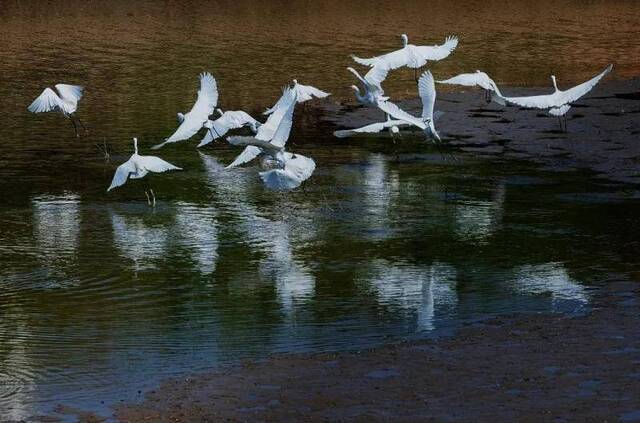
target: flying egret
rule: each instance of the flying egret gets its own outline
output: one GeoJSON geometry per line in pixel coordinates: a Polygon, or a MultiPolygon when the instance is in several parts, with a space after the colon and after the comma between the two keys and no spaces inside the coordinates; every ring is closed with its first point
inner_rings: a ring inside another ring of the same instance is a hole
{"type": "MultiPolygon", "coordinates": [[[[227,138],[232,145],[244,145],[258,150],[258,154],[263,156],[262,165],[269,169],[259,173],[260,177],[268,188],[276,190],[287,190],[294,189],[311,176],[315,168],[315,162],[310,158],[297,154],[286,152],[284,147],[289,137],[293,120],[293,112],[295,107],[297,94],[294,89],[288,88],[283,95],[286,99],[280,104],[286,105],[286,109],[271,140],[267,141],[255,137],[239,136],[234,136],[227,138]]],[[[243,163],[248,162],[244,156],[243,163]]],[[[249,159],[253,160],[257,155],[249,159]]],[[[243,151],[239,158],[245,153],[243,151]]],[[[237,158],[234,163],[238,162],[237,158]]]]}
{"type": "Polygon", "coordinates": [[[485,100],[490,103],[492,96],[492,92],[501,97],[502,95],[497,85],[486,73],[478,70],[474,73],[464,73],[445,80],[438,80],[437,83],[443,84],[467,86],[477,86],[483,89],[485,93],[485,100]]]}
{"type": "Polygon", "coordinates": [[[345,138],[354,135],[379,133],[385,129],[389,130],[391,136],[399,134],[399,127],[412,125],[410,123],[402,120],[392,119],[387,114],[387,120],[383,122],[378,122],[358,128],[334,131],[334,135],[338,138],[345,138]]]}
{"type": "Polygon", "coordinates": [[[359,80],[363,87],[363,92],[361,93],[359,88],[355,85],[350,86],[355,92],[356,99],[360,104],[367,105],[376,106],[378,102],[388,100],[388,97],[385,97],[381,84],[386,78],[389,71],[388,64],[381,62],[374,66],[362,77],[356,70],[351,67],[346,68],[350,72],[359,80]]]}
{"type": "Polygon", "coordinates": [[[200,88],[197,95],[197,99],[191,110],[185,114],[178,113],[178,119],[181,123],[177,130],[168,138],[163,142],[152,147],[153,151],[167,144],[189,139],[199,131],[208,120],[209,116],[213,113],[218,101],[218,91],[215,78],[208,72],[200,73],[200,88]]]}
{"type": "MultiPolygon", "coordinates": [[[[107,192],[117,187],[124,185],[127,179],[140,179],[147,175],[148,172],[160,173],[171,170],[183,170],[155,156],[140,156],[138,153],[137,138],[133,138],[134,146],[134,154],[124,163],[119,166],[116,171],[107,192]]],[[[150,199],[146,189],[145,192],[149,204],[155,207],[156,201],[155,195],[152,189],[149,189],[152,199],[150,199]]]]}
{"type": "Polygon", "coordinates": [[[498,96],[494,99],[501,104],[512,104],[522,107],[546,110],[551,116],[557,116],[560,122],[561,131],[562,129],[562,122],[564,116],[564,131],[566,131],[566,114],[569,110],[572,104],[592,90],[599,82],[604,77],[612,70],[613,65],[609,65],[605,70],[591,79],[583,83],[564,91],[559,89],[554,75],[551,76],[554,88],[554,92],[550,94],[544,95],[517,97],[510,97],[498,96]]]}
{"type": "MultiPolygon", "coordinates": [[[[297,96],[297,103],[299,104],[313,99],[314,97],[319,99],[328,97],[330,93],[325,92],[315,87],[308,85],[299,84],[295,78],[293,81],[293,88],[296,92],[297,96]]],[[[267,109],[262,115],[270,115],[276,108],[277,104],[272,107],[267,109]]]]}
{"type": "MultiPolygon", "coordinates": [[[[271,109],[273,109],[270,115],[265,123],[259,126],[258,130],[255,136],[256,139],[264,141],[271,141],[274,137],[279,126],[283,118],[286,114],[291,104],[291,96],[296,94],[292,88],[283,88],[283,94],[271,109]]],[[[232,168],[248,162],[252,160],[256,157],[261,154],[261,150],[255,146],[249,145],[244,150],[227,168],[232,168]]]]}
{"type": "Polygon", "coordinates": [[[214,140],[222,137],[229,131],[233,129],[237,129],[248,126],[255,134],[261,124],[247,113],[243,111],[227,111],[223,112],[219,107],[216,111],[220,116],[217,120],[207,120],[203,125],[207,130],[207,132],[197,147],[201,147],[210,143],[214,140]]]}
{"type": "Polygon", "coordinates": [[[57,92],[50,88],[45,88],[43,92],[28,106],[28,110],[33,113],[38,113],[54,111],[60,111],[65,117],[69,118],[73,125],[76,137],[80,136],[77,129],[77,122],[81,125],[85,132],[88,131],[82,122],[75,114],[80,99],[82,98],[84,87],[75,85],[61,84],[56,84],[55,88],[57,92]]]}
{"type": "Polygon", "coordinates": [[[408,43],[408,37],[405,33],[401,35],[403,44],[403,48],[380,56],[369,58],[362,58],[352,55],[353,60],[360,64],[372,67],[384,60],[392,70],[400,68],[404,66],[415,69],[414,74],[417,80],[417,69],[422,67],[429,61],[438,61],[448,57],[458,44],[458,38],[455,36],[448,36],[445,40],[444,44],[431,46],[418,46],[408,43]]]}

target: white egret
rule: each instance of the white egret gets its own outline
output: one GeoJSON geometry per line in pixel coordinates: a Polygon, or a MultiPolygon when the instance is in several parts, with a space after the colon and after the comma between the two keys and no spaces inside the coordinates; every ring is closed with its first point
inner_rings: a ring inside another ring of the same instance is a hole
{"type": "MultiPolygon", "coordinates": [[[[543,95],[516,97],[497,96],[495,99],[501,104],[512,104],[522,107],[546,110],[550,115],[558,117],[562,131],[562,119],[570,109],[571,104],[578,100],[592,90],[599,82],[604,77],[612,70],[613,65],[609,65],[605,70],[591,79],[583,83],[564,91],[559,89],[554,75],[551,76],[554,88],[554,93],[543,95]]],[[[564,119],[564,129],[566,132],[566,116],[564,119]]]]}
{"type": "Polygon", "coordinates": [[[369,58],[362,58],[352,55],[353,60],[360,64],[372,67],[378,64],[382,61],[388,64],[389,68],[393,70],[406,66],[410,68],[417,69],[422,67],[429,61],[438,61],[448,57],[458,44],[458,38],[455,36],[448,36],[445,40],[444,44],[431,46],[418,46],[408,43],[408,37],[405,33],[401,35],[403,44],[403,48],[380,56],[369,58]]]}
{"type": "Polygon", "coordinates": [[[411,125],[410,123],[402,120],[392,119],[387,114],[387,120],[383,122],[378,122],[358,128],[334,131],[334,135],[338,138],[345,138],[354,135],[379,133],[385,129],[389,130],[391,136],[399,134],[401,126],[407,126],[411,125]]]}
{"type": "Polygon", "coordinates": [[[335,136],[341,138],[360,133],[372,133],[379,132],[386,128],[390,129],[392,134],[399,133],[399,126],[413,125],[423,130],[427,138],[433,139],[439,142],[440,138],[435,128],[434,121],[439,115],[436,113],[434,118],[434,107],[436,94],[434,81],[431,72],[427,71],[421,77],[418,84],[419,94],[422,100],[423,107],[420,119],[404,111],[397,105],[389,101],[379,100],[375,102],[375,105],[387,114],[387,121],[368,125],[360,128],[333,132],[335,136]]]}
{"type": "MultiPolygon", "coordinates": [[[[268,142],[257,137],[235,136],[227,138],[232,145],[244,145],[258,149],[258,154],[248,160],[252,160],[258,155],[263,154],[262,166],[270,169],[259,173],[264,183],[268,188],[276,190],[288,190],[296,188],[304,181],[310,177],[315,169],[315,162],[311,159],[298,154],[293,154],[285,151],[284,147],[289,137],[293,121],[293,112],[295,107],[297,95],[295,89],[287,88],[284,93],[285,99],[281,105],[287,107],[273,136],[268,142]]],[[[243,164],[247,162],[246,157],[242,157],[243,164]]],[[[237,163],[237,159],[232,164],[237,163]]]]}
{"type": "Polygon", "coordinates": [[[28,110],[33,113],[38,113],[56,111],[61,112],[65,117],[69,118],[73,125],[76,137],[80,136],[77,129],[77,122],[81,125],[85,132],[88,131],[80,119],[75,115],[78,105],[79,100],[82,98],[84,87],[75,85],[61,84],[55,84],[56,93],[52,88],[45,88],[43,92],[28,106],[28,110]]]}
{"type": "MultiPolygon", "coordinates": [[[[289,110],[289,106],[291,106],[291,96],[296,94],[294,90],[290,88],[284,88],[283,94],[272,108],[273,110],[265,123],[259,126],[258,130],[255,136],[256,139],[264,141],[271,141],[274,137],[277,130],[283,118],[289,110]]],[[[227,168],[232,168],[248,162],[252,160],[261,154],[261,150],[255,146],[249,145],[244,150],[232,163],[227,166],[227,168]]]]}
{"type": "Polygon", "coordinates": [[[485,93],[485,100],[490,103],[491,99],[491,93],[493,92],[502,97],[502,95],[496,83],[485,73],[477,69],[475,73],[464,73],[445,80],[435,81],[441,84],[468,86],[477,86],[483,89],[485,93]]]}
{"type": "Polygon", "coordinates": [[[381,84],[386,78],[390,68],[383,62],[381,62],[373,67],[362,77],[356,70],[351,67],[346,68],[350,72],[359,80],[363,87],[363,92],[361,93],[359,88],[355,85],[350,86],[355,92],[356,99],[359,103],[364,105],[377,106],[378,102],[388,100],[388,97],[385,97],[381,84]]]}
{"type": "MultiPolygon", "coordinates": [[[[134,153],[129,160],[119,166],[116,171],[107,192],[117,187],[124,185],[129,178],[134,179],[140,179],[147,175],[148,172],[160,173],[171,170],[183,170],[155,156],[142,156],[138,154],[137,138],[133,138],[134,146],[134,153]]],[[[153,190],[149,189],[152,198],[152,202],[145,188],[145,192],[149,205],[155,206],[156,200],[153,190]]]]}
{"type": "Polygon", "coordinates": [[[220,117],[214,121],[208,120],[203,125],[207,130],[207,132],[197,147],[201,147],[210,143],[214,140],[222,137],[229,131],[233,129],[238,129],[246,126],[250,127],[255,134],[261,124],[259,122],[244,111],[227,111],[223,112],[220,108],[216,109],[216,110],[220,117]]]}
{"type": "Polygon", "coordinates": [[[189,139],[199,131],[208,120],[209,116],[213,113],[218,101],[218,91],[215,79],[209,72],[200,74],[200,88],[197,95],[197,99],[191,110],[186,114],[178,113],[178,119],[181,123],[177,130],[168,138],[164,142],[152,147],[153,150],[158,149],[167,144],[189,139]]]}
{"type": "MultiPolygon", "coordinates": [[[[330,93],[325,92],[315,87],[308,85],[299,84],[295,78],[293,81],[293,88],[296,92],[297,96],[297,103],[300,104],[313,99],[314,98],[319,98],[319,99],[328,97],[330,93]]],[[[268,115],[272,113],[278,105],[276,103],[272,108],[268,108],[262,115],[268,115]]]]}

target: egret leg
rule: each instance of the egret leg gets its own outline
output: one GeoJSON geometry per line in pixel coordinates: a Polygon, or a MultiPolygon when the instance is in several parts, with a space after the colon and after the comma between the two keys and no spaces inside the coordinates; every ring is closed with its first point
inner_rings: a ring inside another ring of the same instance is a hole
{"type": "Polygon", "coordinates": [[[81,126],[85,133],[88,133],[88,130],[81,120],[79,118],[75,117],[75,120],[76,118],[78,122],[81,126]]]}
{"type": "Polygon", "coordinates": [[[148,193],[146,189],[145,192],[144,190],[148,203],[148,205],[151,206],[151,201],[148,193]]]}
{"type": "Polygon", "coordinates": [[[563,116],[564,120],[564,132],[566,133],[568,132],[567,125],[567,120],[566,115],[563,116]]]}
{"type": "Polygon", "coordinates": [[[76,137],[79,138],[80,136],[77,129],[77,125],[74,118],[72,117],[70,118],[72,125],[73,125],[76,137]]]}
{"type": "Polygon", "coordinates": [[[418,82],[417,69],[418,68],[414,68],[414,78],[416,82],[418,82]]]}
{"type": "Polygon", "coordinates": [[[153,207],[157,206],[156,205],[156,198],[154,193],[152,189],[150,189],[151,195],[152,195],[153,207]]]}

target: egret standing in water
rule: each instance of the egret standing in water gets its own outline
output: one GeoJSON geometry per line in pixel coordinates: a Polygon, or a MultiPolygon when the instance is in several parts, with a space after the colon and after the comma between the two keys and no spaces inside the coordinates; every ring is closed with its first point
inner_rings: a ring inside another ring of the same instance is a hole
{"type": "Polygon", "coordinates": [[[458,44],[458,38],[455,36],[448,36],[442,45],[426,46],[418,46],[408,43],[408,36],[402,33],[401,37],[403,44],[403,48],[380,56],[369,58],[361,58],[352,55],[353,60],[360,64],[372,67],[378,64],[382,61],[388,64],[389,68],[393,70],[406,66],[414,69],[414,76],[417,81],[417,69],[425,66],[428,61],[438,61],[448,57],[458,44]]]}
{"type": "Polygon", "coordinates": [[[546,110],[551,116],[557,116],[560,122],[560,128],[566,132],[566,114],[569,110],[572,104],[592,90],[599,82],[604,77],[612,70],[613,65],[609,65],[605,70],[591,79],[583,83],[564,91],[558,88],[555,76],[553,74],[551,77],[554,88],[554,92],[550,94],[544,95],[517,97],[510,97],[498,96],[494,99],[501,104],[512,104],[522,107],[546,110]]]}
{"type": "Polygon", "coordinates": [[[293,116],[297,95],[295,89],[287,88],[284,93],[279,106],[269,118],[280,120],[277,129],[269,140],[261,139],[260,130],[256,137],[237,136],[229,137],[228,141],[233,145],[241,145],[248,146],[229,167],[234,167],[252,160],[256,157],[262,155],[262,166],[268,169],[258,174],[268,188],[276,190],[289,190],[300,186],[302,182],[309,178],[315,169],[315,162],[310,158],[297,154],[293,154],[285,151],[284,147],[289,137],[293,121],[293,116]]]}
{"type": "Polygon", "coordinates": [[[43,92],[32,102],[28,109],[31,113],[38,113],[55,111],[59,111],[66,117],[70,119],[73,125],[76,137],[80,136],[77,129],[77,124],[81,125],[85,132],[88,131],[82,122],[75,114],[79,101],[83,94],[83,86],[63,84],[55,84],[56,93],[52,88],[45,88],[43,92]]]}
{"type": "Polygon", "coordinates": [[[199,131],[208,120],[209,116],[213,113],[218,101],[218,92],[216,80],[209,72],[200,74],[200,88],[197,95],[197,99],[191,110],[187,114],[178,113],[178,119],[181,123],[178,129],[168,138],[163,142],[152,147],[153,150],[158,149],[167,144],[189,139],[199,131]]]}
{"type": "MultiPolygon", "coordinates": [[[[107,192],[117,187],[124,185],[129,178],[134,179],[140,179],[147,175],[148,172],[160,173],[171,170],[183,170],[155,156],[142,156],[138,154],[137,138],[133,138],[134,146],[134,154],[130,157],[128,161],[122,164],[117,168],[110,186],[107,190],[107,192]]],[[[149,204],[155,207],[156,199],[153,190],[149,188],[151,199],[149,194],[145,188],[145,193],[149,204]]]]}

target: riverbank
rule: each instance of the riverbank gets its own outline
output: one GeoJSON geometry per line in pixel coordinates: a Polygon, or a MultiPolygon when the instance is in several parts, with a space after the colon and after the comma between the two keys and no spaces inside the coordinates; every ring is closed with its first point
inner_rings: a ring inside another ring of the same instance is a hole
{"type": "Polygon", "coordinates": [[[133,422],[154,421],[332,421],[341,420],[448,421],[605,421],[609,420],[640,421],[640,340],[637,336],[640,319],[638,315],[638,286],[634,283],[611,283],[598,294],[589,315],[574,317],[555,315],[522,315],[497,318],[462,329],[454,337],[422,342],[402,343],[368,351],[310,355],[282,355],[263,361],[252,361],[213,372],[165,382],[157,389],[147,394],[144,403],[119,406],[114,414],[119,421],[133,422]]]}

